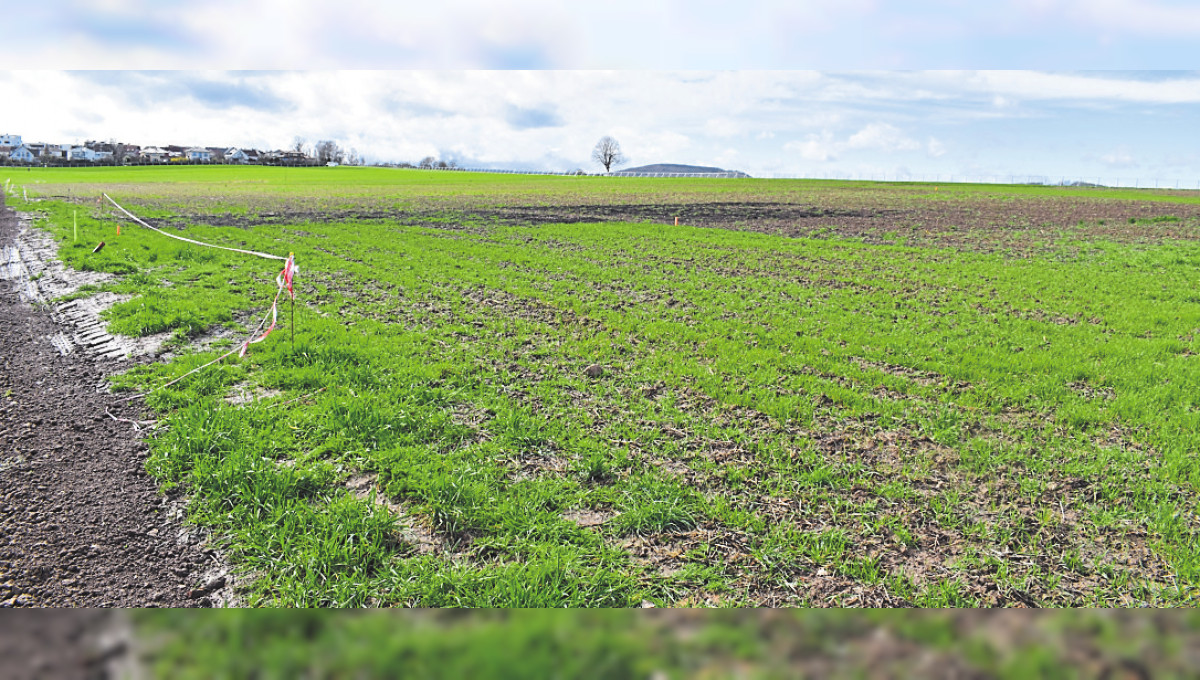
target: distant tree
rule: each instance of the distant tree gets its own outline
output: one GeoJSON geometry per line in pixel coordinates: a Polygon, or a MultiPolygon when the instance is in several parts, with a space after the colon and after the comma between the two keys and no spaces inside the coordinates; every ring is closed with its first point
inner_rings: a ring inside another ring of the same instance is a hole
{"type": "Polygon", "coordinates": [[[299,153],[304,153],[306,141],[304,137],[299,136],[295,136],[293,140],[292,144],[289,150],[299,153]]]}
{"type": "Polygon", "coordinates": [[[433,169],[438,160],[432,156],[427,156],[419,161],[417,167],[423,169],[433,169]]]}
{"type": "Polygon", "coordinates": [[[605,135],[598,142],[592,152],[592,159],[599,164],[603,166],[606,172],[611,172],[611,166],[623,164],[626,160],[622,153],[618,142],[610,136],[605,135]]]}
{"type": "Polygon", "coordinates": [[[127,154],[125,144],[117,142],[115,138],[111,138],[109,143],[114,163],[119,165],[124,163],[125,158],[127,154]]]}
{"type": "Polygon", "coordinates": [[[344,161],[345,153],[335,141],[329,140],[322,140],[316,143],[315,152],[315,156],[318,164],[323,165],[330,163],[336,163],[340,164],[344,161]]]}

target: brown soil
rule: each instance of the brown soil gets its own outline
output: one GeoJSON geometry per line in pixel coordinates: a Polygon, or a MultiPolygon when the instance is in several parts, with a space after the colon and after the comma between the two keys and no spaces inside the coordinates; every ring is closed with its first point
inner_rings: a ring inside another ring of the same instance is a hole
{"type": "Polygon", "coordinates": [[[1073,197],[995,197],[986,194],[936,201],[890,192],[810,192],[799,201],[693,201],[652,203],[620,202],[622,197],[608,197],[604,203],[555,203],[533,206],[446,205],[435,210],[378,206],[368,203],[351,208],[283,207],[246,214],[187,214],[154,221],[161,226],[184,227],[194,224],[248,228],[252,226],[373,220],[386,220],[449,231],[482,231],[489,225],[537,226],[543,224],[638,222],[686,226],[754,231],[791,237],[848,238],[874,244],[904,244],[984,251],[1000,251],[1020,254],[1055,248],[1059,242],[1110,240],[1127,244],[1200,239],[1200,205],[1105,198],[1102,194],[1073,197]]]}
{"type": "MultiPolygon", "coordinates": [[[[162,497],[142,465],[149,450],[131,424],[118,422],[105,413],[133,420],[142,418],[137,405],[119,404],[105,389],[105,377],[126,365],[128,361],[74,353],[62,357],[49,339],[69,329],[20,300],[13,281],[0,280],[0,577],[0,607],[101,607],[206,606],[209,593],[195,590],[217,565],[196,534],[167,517],[177,499],[162,497]]],[[[0,202],[0,248],[12,244],[17,232],[17,216],[0,202]]]]}
{"type": "Polygon", "coordinates": [[[89,609],[74,611],[56,611],[0,612],[0,659],[4,659],[1,674],[6,680],[44,679],[65,680],[99,680],[136,677],[131,626],[122,614],[89,609]]]}
{"type": "Polygon", "coordinates": [[[645,222],[673,225],[677,216],[681,225],[762,232],[792,237],[829,236],[858,239],[873,244],[893,244],[902,239],[909,244],[982,250],[1029,250],[1057,237],[1059,230],[1076,239],[1107,239],[1122,242],[1159,242],[1172,239],[1194,240],[1199,235],[1194,224],[1200,216],[1200,206],[1168,203],[1146,203],[1095,199],[1031,198],[1014,201],[998,201],[978,197],[968,201],[907,206],[875,205],[861,197],[847,197],[861,204],[832,206],[818,203],[728,202],[678,204],[629,204],[516,207],[472,212],[471,217],[519,225],[616,221],[645,222]]]}

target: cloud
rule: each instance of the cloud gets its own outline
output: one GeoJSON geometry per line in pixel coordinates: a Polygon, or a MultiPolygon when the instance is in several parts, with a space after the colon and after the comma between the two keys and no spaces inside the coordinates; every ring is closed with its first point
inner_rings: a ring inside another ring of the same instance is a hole
{"type": "Polygon", "coordinates": [[[202,54],[205,43],[186,23],[175,20],[169,3],[110,2],[72,2],[69,11],[63,12],[57,21],[59,31],[69,35],[82,36],[101,44],[110,45],[118,49],[122,46],[159,49],[168,52],[197,55],[202,54]]]}
{"type": "Polygon", "coordinates": [[[1193,42],[1200,36],[1200,5],[1164,0],[1011,0],[989,3],[936,0],[890,3],[879,0],[759,0],[737,4],[708,0],[611,0],[605,3],[562,3],[555,0],[513,0],[503,4],[472,0],[445,0],[435,3],[382,3],[368,0],[214,0],[203,3],[164,0],[47,0],[22,6],[19,27],[6,33],[0,52],[9,68],[297,68],[582,69],[599,68],[772,69],[806,67],[857,69],[982,66],[1007,67],[1046,64],[1093,68],[1100,66],[1159,68],[1192,63],[1193,42]]]}
{"type": "Polygon", "coordinates": [[[822,162],[836,160],[837,155],[844,145],[836,143],[831,132],[826,131],[819,134],[810,134],[802,141],[794,141],[784,144],[783,149],[789,152],[795,152],[804,160],[822,162]]]}
{"type": "Polygon", "coordinates": [[[1157,78],[1149,79],[1136,74],[1118,73],[1078,74],[1019,71],[983,71],[946,76],[969,91],[983,92],[994,97],[1042,101],[1085,100],[1104,102],[1132,102],[1166,104],[1187,104],[1200,103],[1200,77],[1193,73],[1160,74],[1157,78]]]}
{"type": "Polygon", "coordinates": [[[710,135],[717,137],[732,137],[744,133],[744,124],[734,119],[727,117],[720,117],[718,118],[710,118],[705,122],[703,127],[704,131],[710,135]]]}
{"type": "Polygon", "coordinates": [[[207,76],[203,74],[153,71],[145,72],[113,71],[80,71],[72,73],[76,78],[87,83],[111,89],[120,96],[135,101],[144,106],[171,100],[185,99],[208,108],[220,109],[243,107],[279,113],[292,109],[292,102],[272,90],[269,78],[250,74],[207,76]]]}
{"type": "Polygon", "coordinates": [[[1078,67],[1135,65],[1154,69],[1189,62],[1195,38],[1200,37],[1200,6],[1164,0],[1011,0],[989,4],[936,0],[890,3],[879,0],[759,0],[737,4],[708,0],[610,0],[602,5],[544,0],[513,0],[502,4],[473,0],[445,0],[435,3],[382,3],[368,0],[214,0],[203,3],[162,0],[45,0],[22,7],[19,29],[7,32],[0,51],[9,68],[302,68],[577,69],[608,68],[765,69],[821,67],[847,69],[985,66],[1025,66],[1050,63],[1078,67]]]}
{"type": "Polygon", "coordinates": [[[1116,169],[1123,168],[1136,168],[1140,165],[1127,149],[1121,148],[1102,155],[1099,160],[1105,165],[1110,168],[1116,169]]]}
{"type": "Polygon", "coordinates": [[[1128,35],[1158,37],[1200,37],[1200,7],[1193,4],[1173,4],[1150,0],[1017,0],[1014,5],[1031,18],[1043,21],[1069,22],[1077,26],[1083,25],[1105,30],[1112,36],[1128,35]]]}
{"type": "Polygon", "coordinates": [[[379,99],[379,105],[383,112],[399,117],[408,118],[442,118],[454,116],[455,112],[446,108],[417,101],[409,101],[397,96],[386,96],[379,99]]]}
{"type": "Polygon", "coordinates": [[[887,152],[910,151],[921,148],[921,144],[904,135],[893,125],[886,123],[872,123],[850,136],[846,143],[846,148],[857,149],[867,149],[878,150],[887,152]]]}
{"type": "Polygon", "coordinates": [[[918,151],[924,148],[931,157],[943,155],[946,149],[941,142],[932,137],[924,144],[906,135],[897,127],[888,123],[872,122],[842,140],[837,139],[831,131],[825,130],[818,134],[810,134],[802,141],[787,142],[782,148],[786,151],[795,153],[805,160],[820,162],[836,161],[845,151],[876,152],[891,154],[918,151]]]}
{"type": "Polygon", "coordinates": [[[550,106],[539,108],[527,108],[511,105],[506,108],[505,119],[509,125],[515,129],[522,130],[553,127],[561,127],[564,123],[562,119],[557,113],[554,107],[550,106]]]}

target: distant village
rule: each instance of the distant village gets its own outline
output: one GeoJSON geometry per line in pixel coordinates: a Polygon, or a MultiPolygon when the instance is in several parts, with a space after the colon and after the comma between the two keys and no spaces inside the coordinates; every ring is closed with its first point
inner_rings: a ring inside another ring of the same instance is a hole
{"type": "Polygon", "coordinates": [[[20,135],[0,134],[0,165],[146,165],[169,164],[230,164],[296,166],[334,165],[342,164],[363,165],[362,158],[353,150],[346,151],[330,140],[318,142],[312,149],[305,149],[302,139],[298,141],[291,150],[262,150],[249,148],[184,146],[173,145],[144,147],[112,141],[106,142],[88,141],[81,144],[33,143],[24,141],[20,135]]]}

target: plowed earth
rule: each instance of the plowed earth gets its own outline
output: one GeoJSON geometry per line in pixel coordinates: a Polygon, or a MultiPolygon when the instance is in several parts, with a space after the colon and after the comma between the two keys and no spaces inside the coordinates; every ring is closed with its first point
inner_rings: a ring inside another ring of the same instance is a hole
{"type": "Polygon", "coordinates": [[[1158,243],[1167,240],[1197,238],[1189,224],[1200,218],[1200,205],[1173,203],[1054,198],[946,201],[909,206],[875,205],[868,199],[857,205],[834,205],[832,201],[818,199],[810,203],[768,202],[738,202],[573,204],[487,208],[464,206],[445,211],[377,209],[279,211],[245,215],[196,214],[173,217],[168,223],[245,227],[267,224],[383,219],[453,229],[459,224],[494,223],[520,225],[626,222],[675,223],[701,227],[732,229],[798,237],[829,237],[856,238],[872,244],[891,244],[903,239],[907,244],[989,251],[1002,250],[1027,251],[1046,244],[1044,239],[1065,236],[1076,238],[1099,238],[1120,242],[1158,243]],[[443,218],[452,213],[454,225],[443,218]]]}

